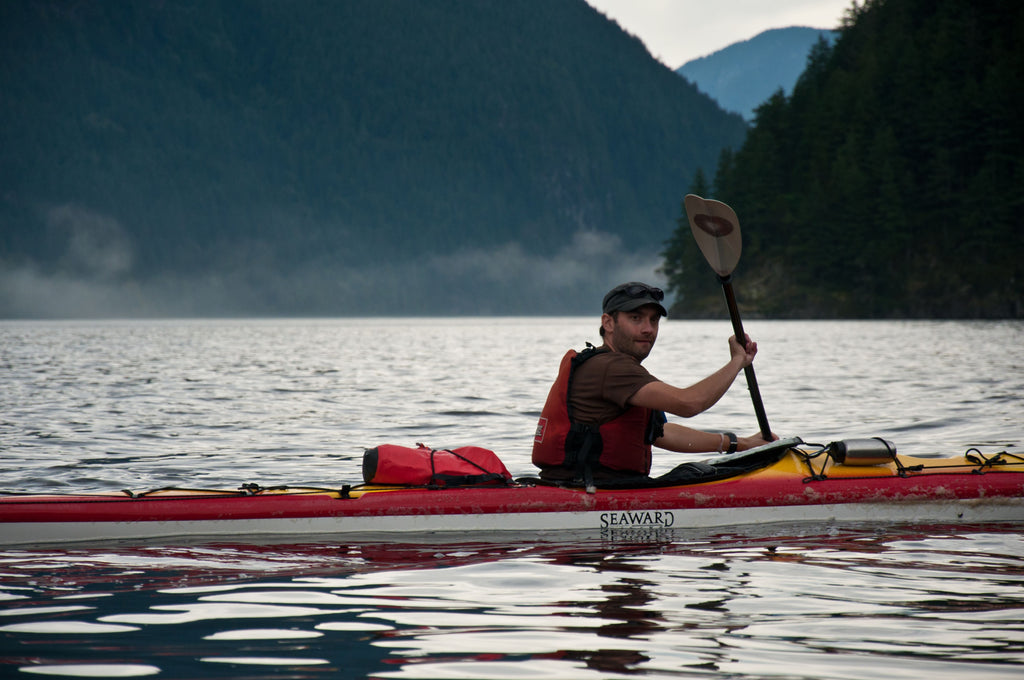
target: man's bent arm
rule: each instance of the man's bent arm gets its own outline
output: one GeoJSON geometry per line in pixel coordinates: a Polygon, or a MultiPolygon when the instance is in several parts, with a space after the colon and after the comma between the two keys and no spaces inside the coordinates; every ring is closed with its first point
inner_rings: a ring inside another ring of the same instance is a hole
{"type": "MultiPolygon", "coordinates": [[[[729,443],[728,438],[721,434],[697,430],[673,423],[667,423],[664,427],[664,435],[654,442],[655,446],[667,450],[679,452],[721,452],[727,450],[729,443]]],[[[737,450],[745,450],[768,443],[758,433],[749,437],[738,437],[737,450]]]]}
{"type": "Polygon", "coordinates": [[[679,388],[660,381],[651,382],[640,388],[628,401],[629,405],[663,411],[682,417],[692,417],[703,412],[719,401],[728,390],[743,367],[741,361],[735,358],[716,372],[687,388],[679,388]]]}
{"type": "Polygon", "coordinates": [[[668,412],[681,417],[692,417],[703,412],[719,401],[728,390],[741,370],[752,363],[758,346],[747,337],[745,347],[739,344],[734,336],[729,339],[731,357],[729,362],[716,372],[687,388],[679,388],[659,381],[649,383],[641,388],[626,402],[630,405],[668,412]]]}

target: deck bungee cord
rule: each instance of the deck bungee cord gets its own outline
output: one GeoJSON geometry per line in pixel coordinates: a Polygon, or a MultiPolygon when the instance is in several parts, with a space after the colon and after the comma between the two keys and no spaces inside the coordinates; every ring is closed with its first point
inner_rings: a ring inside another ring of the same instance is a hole
{"type": "MultiPolygon", "coordinates": [[[[933,460],[940,461],[957,461],[932,464],[923,461],[931,459],[914,458],[915,463],[907,465],[896,452],[896,447],[888,441],[878,437],[871,440],[853,440],[856,448],[850,449],[850,441],[821,444],[805,444],[810,450],[792,449],[807,465],[810,475],[804,479],[804,483],[818,482],[831,479],[825,471],[831,460],[833,465],[841,465],[847,468],[878,468],[892,464],[895,468],[894,476],[904,478],[934,475],[953,475],[1016,472],[1011,469],[999,470],[997,466],[1011,468],[1016,465],[1024,468],[1024,457],[1004,451],[986,457],[978,448],[970,448],[963,454],[963,461],[947,458],[933,460]],[[878,445],[864,447],[864,442],[876,440],[884,447],[884,455],[878,445]],[[814,464],[815,459],[821,459],[821,467],[815,471],[814,464]]],[[[840,479],[876,479],[886,475],[843,475],[840,479]]]]}

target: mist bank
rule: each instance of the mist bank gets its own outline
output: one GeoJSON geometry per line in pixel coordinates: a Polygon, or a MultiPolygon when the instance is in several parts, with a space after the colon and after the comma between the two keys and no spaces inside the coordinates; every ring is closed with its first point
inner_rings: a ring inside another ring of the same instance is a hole
{"type": "Polygon", "coordinates": [[[359,264],[343,264],[328,256],[307,259],[293,266],[283,268],[272,252],[258,242],[238,245],[229,258],[199,273],[158,272],[138,273],[131,237],[112,219],[67,206],[53,211],[50,218],[65,232],[66,250],[51,264],[26,263],[0,267],[0,317],[29,319],[54,318],[264,317],[268,316],[523,315],[599,314],[601,296],[617,282],[629,280],[659,280],[659,258],[651,252],[630,253],[617,234],[578,230],[562,248],[546,255],[533,254],[514,241],[488,250],[471,247],[413,258],[372,260],[359,264]]]}

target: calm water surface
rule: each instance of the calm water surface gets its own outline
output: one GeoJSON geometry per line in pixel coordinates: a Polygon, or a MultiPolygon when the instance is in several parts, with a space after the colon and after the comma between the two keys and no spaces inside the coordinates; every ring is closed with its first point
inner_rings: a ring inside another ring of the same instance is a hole
{"type": "MultiPolygon", "coordinates": [[[[0,551],[0,677],[463,678],[711,677],[716,678],[1017,678],[1024,666],[1024,534],[1019,526],[781,526],[665,535],[646,542],[605,541],[591,536],[529,536],[421,543],[177,544],[137,547],[114,545],[0,551]]],[[[0,490],[50,492],[296,483],[337,484],[359,480],[362,449],[382,443],[479,444],[497,450],[513,474],[529,474],[530,434],[564,349],[596,338],[596,319],[568,319],[427,319],[0,323],[0,490]]],[[[1020,450],[1024,418],[1024,323],[893,322],[747,322],[759,346],[757,376],[773,430],[814,442],[875,435],[895,441],[901,452],[922,455],[1020,450]]],[[[664,380],[688,385],[726,361],[727,322],[668,322],[647,366],[664,380]]],[[[757,425],[741,378],[719,406],[688,424],[753,433],[757,425]]],[[[655,466],[666,470],[681,459],[662,452],[655,466]]]]}

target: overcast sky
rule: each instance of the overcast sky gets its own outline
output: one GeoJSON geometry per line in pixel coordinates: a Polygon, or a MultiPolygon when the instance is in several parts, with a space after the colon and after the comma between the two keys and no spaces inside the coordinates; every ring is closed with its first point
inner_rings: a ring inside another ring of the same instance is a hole
{"type": "Polygon", "coordinates": [[[586,0],[589,4],[617,22],[623,29],[641,39],[652,55],[674,70],[690,60],[707,55],[734,43],[749,39],[768,29],[796,26],[831,29],[837,26],[846,12],[853,4],[853,0],[586,0]]]}

